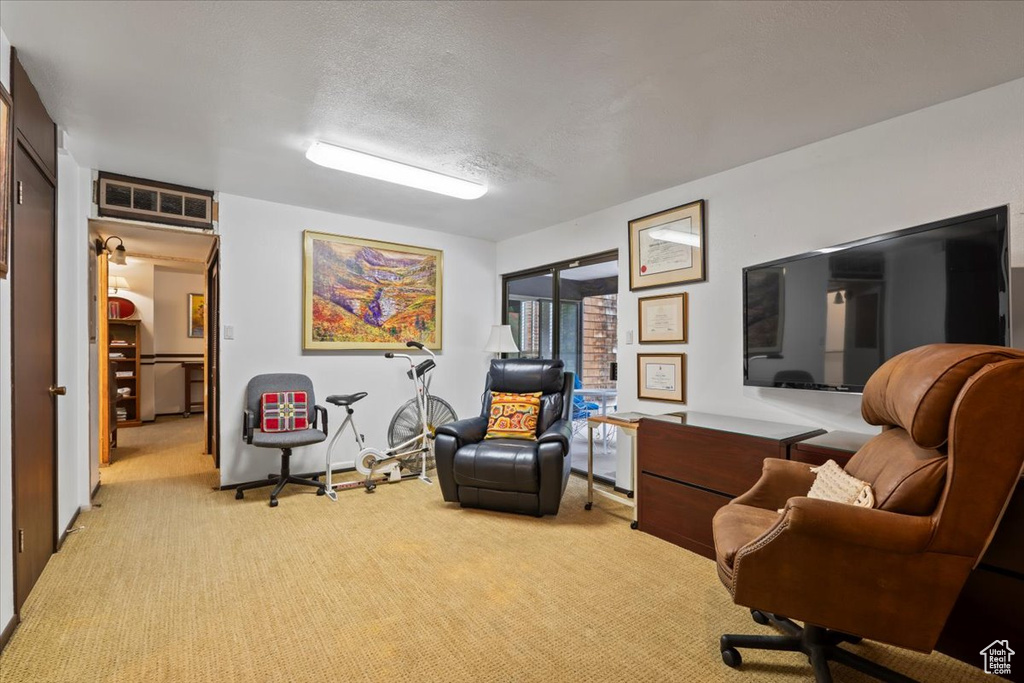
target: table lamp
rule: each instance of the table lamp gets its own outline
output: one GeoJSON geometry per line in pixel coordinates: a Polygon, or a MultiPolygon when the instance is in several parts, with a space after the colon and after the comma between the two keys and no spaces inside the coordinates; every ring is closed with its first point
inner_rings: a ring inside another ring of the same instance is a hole
{"type": "Polygon", "coordinates": [[[499,355],[503,353],[518,353],[519,349],[513,337],[510,325],[492,325],[490,335],[484,350],[489,353],[494,353],[499,355]]]}

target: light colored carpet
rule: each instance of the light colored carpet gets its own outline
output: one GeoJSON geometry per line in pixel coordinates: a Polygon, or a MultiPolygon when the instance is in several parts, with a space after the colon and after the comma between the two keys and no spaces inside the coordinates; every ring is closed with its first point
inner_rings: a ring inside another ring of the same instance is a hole
{"type": "MultiPolygon", "coordinates": [[[[461,509],[441,501],[439,490],[414,480],[378,488],[372,496],[358,490],[343,492],[336,504],[296,487],[287,488],[277,509],[267,507],[268,490],[256,490],[237,502],[232,491],[213,491],[217,478],[208,457],[201,455],[201,419],[173,420],[122,431],[114,465],[104,470],[98,508],[79,516],[84,530],[74,533],[50,563],[23,609],[23,621],[0,658],[2,683],[31,682],[178,681],[510,681],[805,681],[810,677],[806,658],[793,654],[747,651],[743,670],[734,671],[721,664],[717,643],[720,633],[770,632],[752,622],[746,609],[732,605],[710,561],[628,527],[628,509],[603,501],[584,512],[584,483],[574,477],[557,518],[536,518],[461,509]]],[[[924,681],[987,680],[979,671],[941,655],[922,656],[872,643],[852,648],[924,681]]],[[[865,678],[835,665],[838,681],[861,681],[865,678]]]]}

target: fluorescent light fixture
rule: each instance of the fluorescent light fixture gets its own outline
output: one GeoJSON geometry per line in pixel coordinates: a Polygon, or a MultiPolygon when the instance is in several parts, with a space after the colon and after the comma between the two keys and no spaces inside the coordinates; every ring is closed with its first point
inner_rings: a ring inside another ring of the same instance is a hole
{"type": "Polygon", "coordinates": [[[651,231],[650,236],[654,239],[664,241],[668,241],[695,247],[700,247],[700,236],[696,234],[687,232],[682,232],[666,228],[662,228],[651,231]]]}
{"type": "Polygon", "coordinates": [[[319,165],[333,169],[416,188],[463,199],[476,199],[487,193],[487,187],[481,184],[460,179],[364,153],[317,141],[310,146],[306,153],[306,158],[319,165]]]}

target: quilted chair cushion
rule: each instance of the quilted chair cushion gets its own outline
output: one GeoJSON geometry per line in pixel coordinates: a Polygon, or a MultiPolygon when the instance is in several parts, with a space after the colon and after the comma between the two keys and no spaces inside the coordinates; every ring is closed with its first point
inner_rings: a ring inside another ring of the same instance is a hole
{"type": "Polygon", "coordinates": [[[934,449],[925,449],[916,445],[907,432],[901,429],[892,429],[870,439],[847,463],[845,470],[854,477],[871,483],[875,499],[875,508],[910,515],[927,515],[932,513],[945,485],[948,462],[947,456],[934,449]]]}
{"type": "Polygon", "coordinates": [[[986,365],[1022,356],[1021,352],[1009,348],[960,344],[936,344],[923,346],[903,353],[889,360],[873,373],[865,387],[862,403],[862,415],[869,424],[884,426],[899,426],[909,432],[915,443],[922,448],[939,448],[947,442],[950,418],[955,400],[968,379],[986,365]]]}

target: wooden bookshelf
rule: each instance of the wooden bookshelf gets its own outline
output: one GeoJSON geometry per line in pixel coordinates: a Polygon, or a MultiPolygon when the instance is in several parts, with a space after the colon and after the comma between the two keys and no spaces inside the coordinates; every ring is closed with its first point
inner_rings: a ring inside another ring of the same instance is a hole
{"type": "Polygon", "coordinates": [[[115,364],[116,376],[116,386],[119,391],[116,407],[125,409],[123,415],[116,414],[111,416],[116,422],[118,428],[142,425],[139,399],[141,379],[140,336],[139,320],[108,319],[109,360],[115,364]],[[130,390],[122,395],[121,391],[126,388],[130,390]]]}

